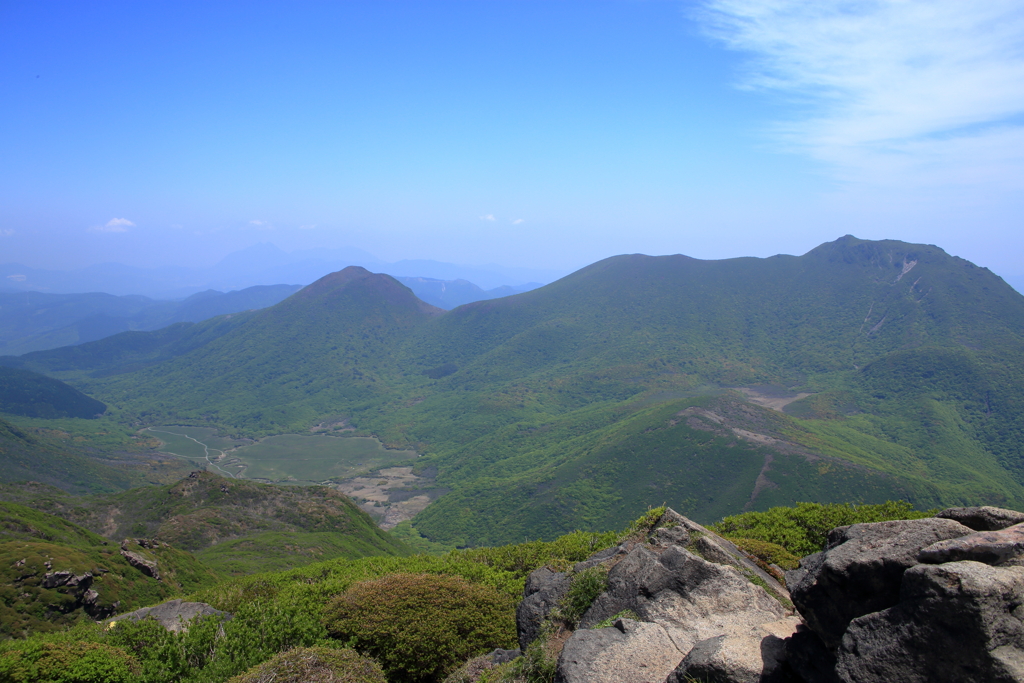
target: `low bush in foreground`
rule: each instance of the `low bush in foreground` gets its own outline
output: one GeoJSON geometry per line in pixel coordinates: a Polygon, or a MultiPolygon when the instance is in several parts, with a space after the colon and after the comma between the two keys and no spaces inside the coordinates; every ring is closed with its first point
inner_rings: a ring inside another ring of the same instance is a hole
{"type": "Polygon", "coordinates": [[[380,662],[391,681],[438,681],[468,659],[498,647],[515,647],[514,601],[487,585],[473,584],[460,577],[424,574],[393,574],[379,579],[356,583],[327,606],[324,622],[331,636],[380,662]]]}
{"type": "Polygon", "coordinates": [[[22,641],[22,647],[0,653],[0,681],[7,683],[130,683],[136,680],[140,670],[139,663],[122,649],[100,643],[84,641],[42,642],[38,640],[22,641]]]}
{"type": "Polygon", "coordinates": [[[388,683],[381,668],[374,660],[347,648],[335,649],[320,647],[305,648],[299,647],[280,653],[264,663],[258,665],[241,675],[230,679],[229,683],[388,683]]]}

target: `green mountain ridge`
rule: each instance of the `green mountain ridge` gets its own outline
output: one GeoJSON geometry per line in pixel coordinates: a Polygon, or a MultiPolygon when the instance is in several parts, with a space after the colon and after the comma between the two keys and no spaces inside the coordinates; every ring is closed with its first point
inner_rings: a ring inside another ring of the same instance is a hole
{"type": "Polygon", "coordinates": [[[88,419],[96,417],[106,411],[105,405],[60,381],[28,370],[4,367],[0,367],[0,413],[49,418],[74,417],[88,419]]]}
{"type": "Polygon", "coordinates": [[[160,301],[137,295],[121,296],[99,293],[59,294],[34,291],[18,292],[0,292],[0,353],[13,355],[98,340],[124,331],[135,330],[152,331],[179,322],[198,322],[215,316],[260,308],[275,304],[298,289],[298,285],[254,286],[226,293],[210,290],[195,294],[182,301],[160,301]]]}
{"type": "Polygon", "coordinates": [[[106,402],[140,424],[180,421],[250,436],[305,431],[313,424],[340,416],[360,435],[375,435],[390,447],[412,448],[423,454],[419,467],[437,467],[437,484],[452,489],[416,517],[415,526],[431,539],[454,544],[506,543],[528,537],[550,538],[574,529],[614,528],[663,501],[700,521],[799,500],[875,502],[901,496],[921,507],[976,503],[1024,507],[1024,362],[1024,298],[993,274],[934,246],[845,237],[801,255],[704,261],[682,256],[620,256],[600,261],[547,286],[510,297],[467,304],[446,313],[425,305],[395,280],[354,267],[339,271],[266,310],[193,326],[189,343],[137,338],[131,355],[123,335],[80,347],[30,354],[6,363],[57,376],[106,402]],[[796,398],[777,411],[769,399],[773,392],[796,398]]]}
{"type": "Polygon", "coordinates": [[[40,484],[0,485],[0,497],[59,517],[114,541],[129,537],[151,538],[196,555],[205,565],[226,575],[249,573],[256,567],[263,569],[285,569],[331,558],[353,558],[371,555],[407,555],[412,551],[402,542],[383,531],[347,497],[327,487],[276,486],[226,478],[198,470],[175,484],[133,488],[119,493],[77,497],[40,484]]]}

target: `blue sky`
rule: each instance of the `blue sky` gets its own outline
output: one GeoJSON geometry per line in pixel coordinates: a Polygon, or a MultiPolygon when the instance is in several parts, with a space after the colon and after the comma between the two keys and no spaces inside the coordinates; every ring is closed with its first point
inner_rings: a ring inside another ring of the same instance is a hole
{"type": "Polygon", "coordinates": [[[354,246],[389,260],[423,258],[462,263],[573,269],[618,253],[684,253],[701,259],[803,252],[845,234],[931,243],[1008,276],[1024,275],[1024,5],[1006,0],[806,2],[766,0],[563,2],[480,0],[465,2],[36,2],[0,0],[0,261],[63,269],[111,260],[137,265],[207,265],[252,243],[271,242],[286,250],[354,246]]]}

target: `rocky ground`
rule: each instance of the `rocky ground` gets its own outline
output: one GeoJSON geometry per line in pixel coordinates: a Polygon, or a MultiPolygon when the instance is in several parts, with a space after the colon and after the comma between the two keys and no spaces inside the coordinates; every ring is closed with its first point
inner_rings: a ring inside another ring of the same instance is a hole
{"type": "MultiPolygon", "coordinates": [[[[521,651],[541,645],[557,658],[556,683],[892,683],[939,683],[1024,681],[1024,513],[984,507],[949,509],[927,519],[858,524],[832,530],[825,551],[804,558],[799,569],[785,573],[788,590],[729,541],[669,509],[650,535],[601,552],[564,573],[541,568],[531,574],[516,614],[521,651]],[[607,573],[605,587],[575,624],[565,616],[577,580],[596,568],[607,573]]],[[[519,654],[502,651],[496,655],[503,660],[519,654]]]]}

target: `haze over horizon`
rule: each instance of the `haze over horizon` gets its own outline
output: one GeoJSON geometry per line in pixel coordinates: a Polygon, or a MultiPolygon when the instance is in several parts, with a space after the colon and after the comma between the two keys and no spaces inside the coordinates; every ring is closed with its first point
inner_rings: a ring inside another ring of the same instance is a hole
{"type": "Polygon", "coordinates": [[[285,250],[357,248],[390,262],[411,259],[570,271],[617,253],[682,254],[705,259],[802,253],[842,235],[933,244],[994,271],[1019,287],[1024,280],[1020,226],[1024,164],[1024,7],[1006,0],[976,6],[953,2],[814,3],[791,0],[732,0],[558,3],[497,0],[490,2],[289,3],[285,4],[44,2],[0,5],[0,159],[0,262],[60,270],[113,261],[143,267],[169,265],[209,267],[233,252],[266,242],[285,250]]]}

